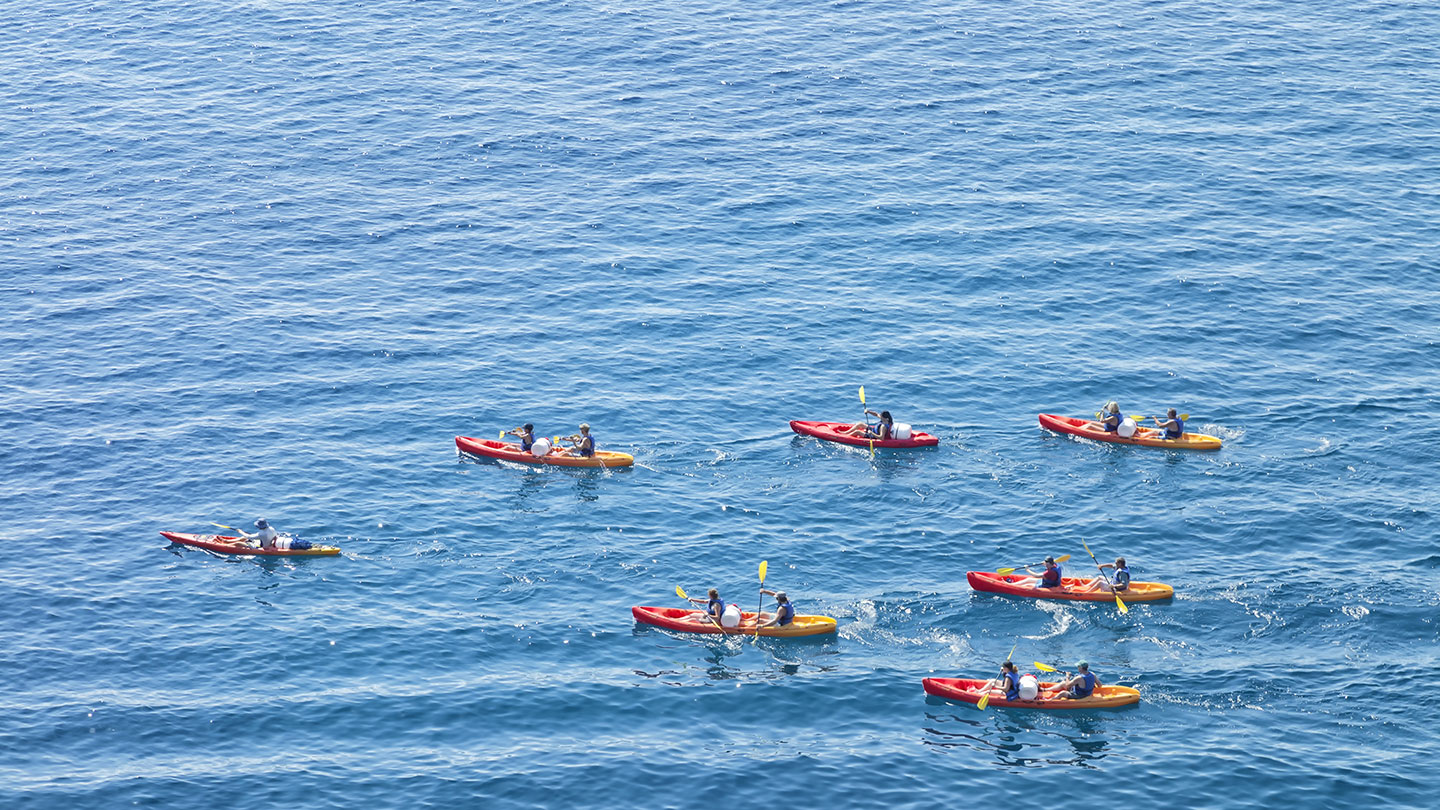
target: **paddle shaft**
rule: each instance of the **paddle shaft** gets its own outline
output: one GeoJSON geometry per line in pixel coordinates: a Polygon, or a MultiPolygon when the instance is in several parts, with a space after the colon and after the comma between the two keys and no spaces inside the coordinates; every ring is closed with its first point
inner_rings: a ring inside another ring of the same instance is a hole
{"type": "Polygon", "coordinates": [[[1102,575],[1115,598],[1119,610],[1123,613],[1128,613],[1128,609],[1124,604],[1119,595],[1115,590],[1104,569],[1098,562],[1093,553],[1082,539],[1082,544],[1102,575]]]}

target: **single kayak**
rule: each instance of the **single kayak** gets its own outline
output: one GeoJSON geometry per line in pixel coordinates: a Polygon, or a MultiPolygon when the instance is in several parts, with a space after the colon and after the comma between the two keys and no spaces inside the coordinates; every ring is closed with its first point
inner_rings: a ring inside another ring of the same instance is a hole
{"type": "Polygon", "coordinates": [[[204,535],[161,531],[160,534],[173,542],[205,549],[218,553],[244,555],[267,556],[332,556],[340,554],[340,548],[331,546],[313,546],[308,549],[299,550],[281,549],[263,549],[253,545],[236,536],[204,535]]]}
{"type": "Polygon", "coordinates": [[[564,451],[553,451],[543,456],[536,456],[529,452],[520,449],[520,444],[459,436],[454,440],[459,450],[470,454],[525,464],[577,467],[627,467],[633,465],[633,455],[618,452],[600,451],[589,457],[571,455],[564,451]]]}
{"type": "Polygon", "coordinates": [[[850,445],[880,449],[926,447],[939,445],[937,436],[917,431],[912,432],[909,438],[903,439],[894,438],[885,440],[869,439],[844,434],[856,423],[791,420],[789,424],[793,431],[799,434],[850,445]]]}
{"type": "MultiPolygon", "coordinates": [[[[999,689],[990,690],[989,706],[1053,710],[1110,708],[1138,703],[1140,699],[1139,691],[1129,686],[1097,686],[1089,697],[1077,699],[1061,699],[1007,700],[999,689]]],[[[988,682],[984,679],[924,678],[923,684],[926,693],[938,697],[976,704],[984,693],[981,688],[988,682]]],[[[1055,687],[1053,683],[1039,683],[1042,690],[1055,687]]]]}
{"type": "Polygon", "coordinates": [[[1039,414],[1038,419],[1042,427],[1056,432],[1105,442],[1177,449],[1200,450],[1219,450],[1223,444],[1220,438],[1203,434],[1185,432],[1177,439],[1165,439],[1162,429],[1138,427],[1135,434],[1128,438],[1104,430],[1098,421],[1048,414],[1039,414]]]}
{"type": "MultiPolygon", "coordinates": [[[[1082,590],[1091,580],[1087,578],[1062,577],[1060,588],[1036,588],[1031,585],[1016,585],[1018,581],[1029,579],[1027,575],[1016,574],[1006,575],[985,571],[968,571],[967,579],[973,590],[1029,598],[1108,602],[1113,602],[1115,595],[1103,587],[1095,592],[1082,590]]],[[[1154,601],[1172,598],[1174,594],[1173,588],[1165,583],[1132,581],[1126,590],[1118,592],[1124,602],[1154,601]]]]}
{"type": "MultiPolygon", "coordinates": [[[[720,629],[703,611],[685,608],[638,606],[632,608],[632,614],[637,622],[685,632],[750,636],[755,634],[754,624],[756,612],[742,612],[741,627],[720,629]]],[[[838,625],[835,619],[827,616],[809,615],[796,615],[790,624],[782,626],[763,627],[759,629],[759,636],[776,637],[795,637],[835,633],[838,625]]]]}

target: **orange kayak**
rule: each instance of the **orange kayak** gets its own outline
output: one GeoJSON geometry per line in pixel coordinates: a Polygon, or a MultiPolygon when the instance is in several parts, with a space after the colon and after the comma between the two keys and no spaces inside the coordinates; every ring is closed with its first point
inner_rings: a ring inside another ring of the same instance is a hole
{"type": "MultiPolygon", "coordinates": [[[[1062,577],[1060,588],[1036,588],[1031,585],[1017,585],[1018,581],[1028,579],[1027,575],[1016,574],[1006,575],[985,571],[969,571],[966,577],[973,590],[1031,598],[1105,602],[1114,602],[1114,594],[1103,588],[1096,591],[1081,590],[1090,582],[1089,578],[1062,577]]],[[[1118,593],[1124,602],[1138,602],[1160,600],[1172,598],[1174,594],[1173,588],[1163,583],[1132,581],[1127,589],[1118,593]]]]}
{"type": "MultiPolygon", "coordinates": [[[[710,634],[726,633],[732,635],[750,636],[755,634],[754,622],[756,614],[752,612],[742,612],[741,627],[721,629],[701,610],[683,608],[639,606],[631,608],[635,621],[677,631],[710,634]]],[[[837,621],[829,616],[795,615],[791,623],[784,626],[763,627],[759,629],[759,636],[776,637],[793,637],[817,635],[836,632],[837,621]]]]}
{"type": "Polygon", "coordinates": [[[1098,421],[1048,414],[1039,414],[1038,419],[1042,427],[1055,432],[1105,442],[1175,449],[1204,450],[1219,450],[1223,444],[1220,438],[1203,434],[1185,432],[1177,439],[1165,439],[1163,430],[1139,427],[1134,435],[1128,438],[1104,430],[1098,421]]]}
{"type": "MultiPolygon", "coordinates": [[[[1140,699],[1139,691],[1131,687],[1115,686],[1098,686],[1089,697],[1077,699],[1066,699],[1006,700],[999,689],[991,689],[988,706],[1055,710],[1110,708],[1138,703],[1140,699]]],[[[938,697],[976,704],[984,693],[981,688],[988,682],[983,679],[925,678],[922,683],[926,693],[938,697]]],[[[1055,683],[1039,683],[1041,690],[1055,687],[1055,683]]]]}
{"type": "Polygon", "coordinates": [[[592,456],[587,457],[571,455],[557,450],[543,456],[536,456],[521,449],[517,443],[481,439],[459,436],[454,441],[460,450],[470,454],[525,464],[576,467],[627,467],[633,465],[633,455],[618,452],[598,451],[592,456]]]}
{"type": "Polygon", "coordinates": [[[313,546],[308,549],[295,550],[285,549],[261,549],[235,536],[203,535],[169,532],[163,531],[159,534],[173,542],[200,548],[219,553],[242,555],[267,556],[337,556],[341,551],[338,547],[328,546],[313,546]]]}

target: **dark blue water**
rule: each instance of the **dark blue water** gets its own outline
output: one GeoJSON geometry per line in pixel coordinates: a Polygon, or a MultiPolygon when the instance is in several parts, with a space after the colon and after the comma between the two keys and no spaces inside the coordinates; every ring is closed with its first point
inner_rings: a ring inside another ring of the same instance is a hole
{"type": "Polygon", "coordinates": [[[506,3],[12,3],[0,34],[0,566],[5,597],[0,615],[0,805],[24,807],[933,807],[956,801],[1009,805],[1058,796],[1182,807],[1433,806],[1440,685],[1435,479],[1440,445],[1440,167],[1439,12],[1430,3],[1230,3],[506,3]],[[1139,686],[1141,704],[1115,712],[986,711],[924,697],[923,676],[988,676],[1015,644],[1015,660],[1065,666],[1085,657],[1103,680],[1139,686]],[[807,642],[690,638],[633,624],[631,605],[676,605],[675,585],[754,605],[759,561],[802,610],[838,617],[838,638],[807,642]],[[1082,543],[1178,590],[1173,603],[1130,607],[1022,602],[971,593],[963,574],[1067,553],[1086,572],[1082,543]],[[1082,443],[1039,430],[1037,412],[1087,414],[1112,397],[1129,413],[1175,406],[1226,447],[1206,455],[1082,443]],[[533,421],[541,434],[569,433],[583,419],[605,447],[636,454],[629,471],[533,470],[457,458],[452,440],[533,421]],[[341,544],[342,559],[255,561],[172,547],[156,533],[249,524],[259,515],[304,538],[341,544]],[[862,383],[871,404],[942,438],[936,450],[876,454],[793,436],[788,419],[858,419],[862,383]]]}

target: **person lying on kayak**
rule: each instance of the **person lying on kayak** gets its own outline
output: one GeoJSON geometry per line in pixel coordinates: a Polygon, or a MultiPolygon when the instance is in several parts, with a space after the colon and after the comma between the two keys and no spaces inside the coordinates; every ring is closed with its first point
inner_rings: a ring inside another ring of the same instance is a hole
{"type": "Polygon", "coordinates": [[[760,594],[771,595],[776,599],[775,613],[771,614],[760,613],[756,619],[758,627],[784,626],[793,622],[795,614],[794,605],[789,601],[785,592],[761,589],[760,594]]]}
{"type": "Polygon", "coordinates": [[[689,598],[689,601],[696,604],[702,604],[706,605],[704,612],[714,619],[715,623],[719,626],[725,608],[725,604],[719,596],[717,588],[710,588],[708,591],[708,598],[704,599],[696,597],[689,598]]]}
{"type": "Polygon", "coordinates": [[[866,409],[865,414],[877,416],[878,423],[873,427],[865,423],[858,423],[852,426],[841,435],[855,436],[868,439],[887,440],[893,437],[893,420],[889,411],[876,412],[866,409]]]}
{"type": "Polygon", "coordinates": [[[1128,590],[1131,578],[1125,559],[1118,556],[1114,564],[1100,564],[1099,569],[1110,569],[1115,572],[1110,578],[1110,585],[1107,586],[1104,576],[1096,577],[1084,586],[1078,590],[1089,592],[1105,589],[1115,592],[1124,592],[1128,590]]]}
{"type": "MultiPolygon", "coordinates": [[[[1044,571],[1038,576],[1034,576],[1017,580],[1014,584],[1020,586],[1027,586],[1037,588],[1056,588],[1061,587],[1062,569],[1053,556],[1047,556],[1044,561],[1044,571]]],[[[1027,566],[1026,571],[1033,570],[1027,566]]]]}
{"type": "Polygon", "coordinates": [[[1117,432],[1123,419],[1117,402],[1109,401],[1102,410],[1100,421],[1101,427],[1107,432],[1117,432]]]}
{"type": "Polygon", "coordinates": [[[1167,411],[1167,418],[1163,421],[1157,417],[1152,417],[1158,426],[1166,431],[1163,438],[1169,440],[1173,440],[1181,438],[1184,433],[1184,421],[1177,416],[1177,410],[1170,407],[1167,411]]]}
{"type": "Polygon", "coordinates": [[[1076,664],[1077,671],[1076,675],[1057,684],[1048,691],[1047,699],[1081,699],[1090,696],[1096,688],[1102,685],[1097,677],[1089,671],[1087,662],[1081,661],[1076,664]]]}
{"type": "Polygon", "coordinates": [[[282,537],[270,526],[266,518],[260,518],[255,521],[255,526],[259,531],[253,534],[237,529],[242,538],[246,541],[262,549],[273,550],[277,548],[293,550],[306,550],[312,547],[311,542],[287,536],[282,537]]]}
{"type": "Polygon", "coordinates": [[[561,451],[565,454],[583,457],[592,457],[595,453],[595,439],[589,434],[590,428],[589,423],[581,423],[579,426],[580,434],[563,437],[564,440],[570,442],[571,447],[561,451]]]}
{"type": "Polygon", "coordinates": [[[1008,660],[1002,663],[1000,675],[986,683],[983,689],[987,691],[992,688],[1001,689],[1006,700],[1015,700],[1019,699],[1020,677],[1016,666],[1012,661],[1008,660]]]}
{"type": "Polygon", "coordinates": [[[531,452],[535,440],[534,433],[534,426],[530,423],[526,423],[521,427],[509,431],[505,431],[505,435],[512,435],[517,437],[520,441],[520,449],[525,452],[531,452]]]}

